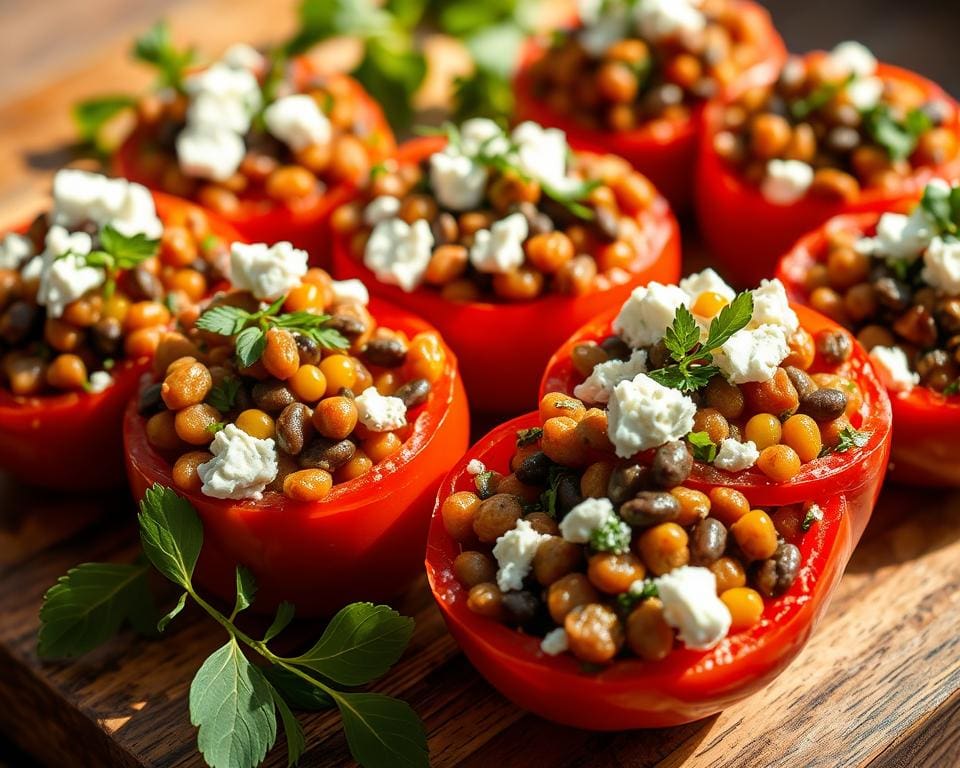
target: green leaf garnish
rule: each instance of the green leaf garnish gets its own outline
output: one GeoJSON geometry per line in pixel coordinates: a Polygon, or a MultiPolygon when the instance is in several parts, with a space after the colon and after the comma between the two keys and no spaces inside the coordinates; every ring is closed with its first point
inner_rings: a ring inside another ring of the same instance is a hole
{"type": "Polygon", "coordinates": [[[960,230],[960,187],[952,187],[948,190],[938,185],[931,185],[925,187],[920,204],[923,210],[936,228],[939,234],[956,236],[960,230]]]}
{"type": "Polygon", "coordinates": [[[186,592],[182,592],[176,604],[175,604],[173,608],[160,618],[157,624],[157,631],[162,633],[174,618],[181,613],[185,606],[188,595],[186,592]]]}
{"type": "Polygon", "coordinates": [[[182,91],[184,77],[188,68],[195,60],[195,49],[177,49],[172,40],[169,27],[165,20],[160,20],[135,41],[133,52],[134,58],[153,66],[158,70],[158,86],[162,88],[169,87],[182,91]]]}
{"type": "Polygon", "coordinates": [[[905,160],[912,154],[916,147],[920,135],[933,126],[927,114],[919,109],[912,109],[901,122],[897,120],[889,106],[885,104],[879,104],[863,114],[864,127],[871,140],[885,150],[893,160],[905,160]]]}
{"type": "Polygon", "coordinates": [[[107,154],[110,149],[103,135],[103,129],[115,116],[136,106],[136,99],[128,95],[118,94],[96,97],[78,102],[73,106],[72,116],[78,132],[81,143],[99,154],[107,154]]]}
{"type": "Polygon", "coordinates": [[[169,488],[155,485],[145,491],[138,518],[144,553],[157,570],[171,581],[189,590],[193,573],[203,542],[203,532],[201,520],[191,504],[169,488]]]}
{"type": "Polygon", "coordinates": [[[281,633],[289,624],[293,620],[295,613],[295,605],[286,601],[282,601],[277,608],[274,620],[264,635],[263,642],[268,642],[281,633]]]}
{"type": "Polygon", "coordinates": [[[822,508],[816,504],[811,504],[807,510],[800,527],[803,532],[807,532],[817,522],[822,521],[824,514],[822,508]]]}
{"type": "Polygon", "coordinates": [[[696,460],[709,463],[713,462],[717,454],[717,445],[713,443],[707,432],[691,432],[685,437],[690,446],[692,455],[696,460]]]}
{"type": "Polygon", "coordinates": [[[206,399],[207,403],[222,413],[228,412],[233,408],[236,398],[241,386],[240,380],[237,377],[227,376],[211,389],[206,399]]]}
{"type": "Polygon", "coordinates": [[[590,537],[590,545],[596,552],[611,552],[615,554],[624,554],[629,552],[632,534],[632,530],[627,523],[615,516],[611,516],[604,524],[594,529],[590,537]]]}
{"type": "Polygon", "coordinates": [[[658,596],[657,586],[653,580],[647,579],[642,582],[642,588],[638,590],[631,589],[626,592],[620,594],[616,596],[617,607],[622,616],[627,616],[642,601],[658,596]]]}
{"type": "Polygon", "coordinates": [[[680,362],[686,357],[687,353],[695,348],[700,343],[700,329],[693,315],[685,305],[681,305],[677,310],[672,325],[666,329],[663,340],[666,347],[675,361],[680,362]]]}
{"type": "Polygon", "coordinates": [[[855,448],[861,448],[869,441],[869,434],[861,431],[856,430],[851,427],[845,427],[840,431],[837,444],[833,451],[835,453],[840,453],[848,451],[855,448]]]}
{"type": "Polygon", "coordinates": [[[231,619],[251,605],[256,593],[256,584],[252,572],[244,566],[238,566],[236,570],[236,596],[234,609],[231,615],[231,619]]]}
{"type": "Polygon", "coordinates": [[[353,756],[359,763],[367,768],[377,766],[403,768],[419,768],[428,766],[428,756],[423,725],[413,710],[405,702],[382,695],[370,693],[335,693],[334,699],[340,709],[346,736],[353,756]]]}
{"type": "Polygon", "coordinates": [[[789,107],[790,111],[794,118],[801,120],[830,103],[838,93],[844,89],[857,77],[852,73],[842,81],[823,83],[818,86],[805,97],[792,102],[789,107]]]}
{"type": "Polygon", "coordinates": [[[944,389],[942,394],[946,396],[951,396],[960,393],[960,379],[953,379],[944,389]]]}
{"type": "Polygon", "coordinates": [[[517,436],[516,445],[518,448],[533,444],[541,439],[543,434],[543,429],[540,427],[534,427],[532,428],[522,429],[517,431],[517,436]]]}
{"type": "Polygon", "coordinates": [[[285,667],[275,665],[263,668],[264,675],[273,686],[294,709],[309,712],[326,710],[336,706],[332,698],[321,690],[316,687],[285,667]]]}
{"type": "Polygon", "coordinates": [[[159,239],[151,239],[140,233],[130,236],[123,235],[110,224],[106,224],[99,231],[100,247],[85,254],[76,254],[69,250],[58,257],[62,258],[72,255],[83,260],[87,266],[104,269],[106,276],[104,288],[104,298],[110,298],[115,290],[117,277],[120,271],[133,269],[158,253],[159,239]]]}

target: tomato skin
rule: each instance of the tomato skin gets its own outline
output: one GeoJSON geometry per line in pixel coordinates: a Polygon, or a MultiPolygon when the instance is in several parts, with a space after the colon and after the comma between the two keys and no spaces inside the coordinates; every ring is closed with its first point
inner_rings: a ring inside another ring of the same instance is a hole
{"type": "MultiPolygon", "coordinates": [[[[516,122],[530,120],[565,131],[570,144],[576,150],[616,154],[627,160],[640,172],[647,176],[678,212],[691,208],[702,106],[695,109],[689,120],[673,121],[653,126],[649,123],[631,131],[616,132],[583,127],[565,115],[559,114],[534,95],[532,66],[546,54],[547,46],[545,39],[531,38],[524,43],[514,81],[516,122]]],[[[787,56],[785,44],[774,26],[768,11],[752,1],[737,2],[739,14],[754,17],[758,26],[763,28],[765,37],[761,46],[763,52],[759,61],[737,80],[755,85],[773,82],[787,56]]],[[[569,26],[574,26],[577,20],[571,19],[569,26]]]]}
{"type": "MultiPolygon", "coordinates": [[[[929,180],[935,177],[951,180],[960,178],[960,156],[941,166],[920,168],[895,191],[867,190],[853,204],[805,198],[791,205],[774,205],[765,200],[758,187],[743,180],[715,153],[714,143],[725,102],[720,100],[709,103],[702,116],[699,159],[696,177],[696,214],[699,227],[720,271],[737,285],[754,285],[774,271],[777,261],[800,236],[837,214],[880,211],[904,198],[917,196],[929,180]]],[[[877,71],[879,76],[903,81],[922,89],[930,99],[941,99],[953,105],[953,117],[948,125],[960,135],[960,105],[935,84],[916,74],[890,65],[880,64],[877,71]]],[[[807,57],[824,55],[814,52],[807,57]]]]}
{"type": "MultiPolygon", "coordinates": [[[[398,287],[382,283],[361,263],[352,258],[345,237],[335,237],[333,245],[333,272],[337,279],[360,278],[372,294],[422,316],[436,327],[459,358],[461,370],[474,412],[515,414],[535,405],[539,378],[544,364],[558,344],[579,326],[610,306],[622,304],[635,286],[654,280],[665,283],[676,282],[680,275],[680,242],[679,227],[665,200],[658,197],[648,212],[639,213],[638,218],[651,234],[648,240],[651,246],[642,268],[625,283],[578,297],[551,295],[528,302],[504,303],[473,302],[457,303],[444,300],[434,288],[418,288],[408,294],[398,287]]],[[[397,159],[401,164],[418,162],[443,147],[446,141],[441,136],[409,141],[398,150],[397,159]]]]}
{"type": "MultiPolygon", "coordinates": [[[[0,386],[0,470],[8,472],[22,482],[39,487],[64,490],[91,490],[118,487],[124,483],[121,432],[124,408],[137,395],[139,377],[150,368],[150,359],[121,360],[112,372],[115,383],[100,393],[75,392],[35,397],[16,397],[0,386]]],[[[153,192],[158,215],[164,223],[183,222],[188,212],[198,206],[165,194],[153,192]]],[[[229,242],[242,239],[234,228],[211,213],[205,211],[213,233],[229,242]]],[[[29,225],[25,224],[16,230],[24,233],[29,225]]]]}
{"type": "MultiPolygon", "coordinates": [[[[889,479],[903,484],[931,487],[960,487],[960,461],[956,448],[957,436],[960,432],[960,396],[946,396],[924,387],[918,386],[904,393],[890,392],[894,432],[889,479]]],[[[777,267],[777,276],[784,284],[791,301],[802,303],[808,299],[803,286],[803,278],[810,266],[826,257],[828,235],[830,230],[856,228],[868,234],[874,234],[881,213],[861,213],[836,216],[800,239],[789,253],[782,258],[777,267]]],[[[908,213],[919,200],[915,198],[887,206],[890,212],[908,213]]]]}
{"type": "MultiPolygon", "coordinates": [[[[248,242],[265,242],[271,244],[280,240],[287,240],[310,253],[311,265],[328,268],[330,259],[329,245],[330,233],[329,221],[331,213],[350,197],[353,187],[363,180],[357,179],[350,183],[343,183],[331,188],[324,194],[316,196],[294,206],[281,205],[264,195],[240,197],[238,212],[223,217],[236,228],[248,242]]],[[[371,128],[367,141],[370,157],[373,162],[378,162],[392,154],[395,148],[395,140],[381,108],[355,80],[342,75],[331,75],[346,84],[357,96],[361,116],[360,120],[371,128]]],[[[135,131],[120,147],[112,159],[114,173],[142,184],[156,190],[161,182],[145,168],[140,159],[145,136],[140,132],[135,131]]],[[[306,58],[296,59],[295,81],[304,82],[316,74],[316,67],[306,58]]]]}
{"type": "MultiPolygon", "coordinates": [[[[296,502],[278,494],[268,494],[260,501],[219,500],[197,493],[181,493],[195,506],[204,524],[205,541],[196,576],[197,582],[226,601],[234,599],[236,563],[251,568],[258,583],[258,597],[253,607],[257,612],[270,613],[282,599],[295,603],[298,616],[329,615],[352,600],[384,600],[401,592],[419,573],[430,512],[441,478],[469,444],[469,418],[466,398],[454,355],[446,348],[447,363],[429,401],[418,410],[412,433],[397,456],[382,463],[363,476],[336,486],[321,502],[296,502]]],[[[171,465],[146,442],[145,422],[132,403],[126,412],[123,429],[129,482],[137,501],[154,482],[172,486],[171,465]]],[[[414,335],[433,328],[409,313],[373,299],[369,309],[382,325],[414,335]]]]}

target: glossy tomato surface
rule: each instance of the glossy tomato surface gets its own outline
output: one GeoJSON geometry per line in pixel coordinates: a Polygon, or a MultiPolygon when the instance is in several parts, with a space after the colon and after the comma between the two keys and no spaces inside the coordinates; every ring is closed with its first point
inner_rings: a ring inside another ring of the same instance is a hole
{"type": "MultiPolygon", "coordinates": [[[[837,214],[883,210],[899,199],[917,196],[930,179],[938,177],[950,180],[960,178],[960,156],[941,166],[919,168],[895,190],[866,189],[855,202],[846,203],[808,197],[790,205],[775,205],[765,199],[758,186],[745,180],[715,152],[714,139],[721,125],[726,101],[720,100],[710,103],[704,112],[696,184],[696,210],[698,224],[718,268],[727,279],[742,286],[753,285],[774,273],[777,261],[801,235],[819,226],[829,218],[837,214]]],[[[943,100],[953,105],[953,117],[948,126],[960,137],[960,105],[935,84],[911,72],[881,63],[876,72],[880,77],[904,82],[922,90],[929,99],[943,100]]]]}
{"type": "MultiPolygon", "coordinates": [[[[445,340],[457,354],[472,408],[480,412],[515,414],[536,405],[537,387],[543,366],[557,345],[578,327],[610,306],[622,304],[635,286],[654,280],[666,283],[674,282],[680,277],[680,239],[678,226],[665,200],[658,197],[648,210],[637,213],[637,219],[647,236],[648,251],[639,255],[638,269],[624,283],[577,297],[550,295],[528,302],[452,302],[443,298],[437,290],[423,286],[408,293],[398,287],[381,283],[369,269],[350,255],[348,239],[339,236],[334,239],[333,274],[339,279],[360,278],[372,293],[422,316],[440,330],[445,340]]],[[[397,152],[400,163],[417,163],[443,147],[444,139],[436,137],[408,142],[397,152]]]]}
{"type": "MultiPolygon", "coordinates": [[[[151,367],[149,359],[121,360],[112,371],[113,384],[100,393],[72,392],[63,394],[25,397],[12,395],[6,388],[0,388],[0,467],[26,484],[65,490],[87,490],[120,486],[124,481],[121,429],[123,414],[128,402],[137,395],[139,377],[151,367]]],[[[198,207],[163,193],[153,193],[158,215],[165,224],[183,224],[189,212],[198,207]]],[[[228,242],[242,239],[235,228],[204,211],[213,233],[228,242]]],[[[26,232],[26,225],[17,230],[26,232]]]]}
{"type": "MultiPolygon", "coordinates": [[[[906,392],[890,392],[894,430],[890,478],[896,482],[922,486],[960,487],[960,458],[956,446],[960,428],[960,395],[946,396],[923,386],[917,386],[906,392]]],[[[881,213],[862,213],[836,216],[818,229],[804,236],[778,264],[777,277],[783,282],[792,301],[804,302],[809,298],[804,286],[805,277],[811,266],[826,259],[828,236],[831,231],[856,230],[872,236],[881,213]]],[[[916,204],[916,199],[890,207],[891,211],[905,213],[916,204]]]]}
{"type": "MultiPolygon", "coordinates": [[[[541,652],[539,639],[473,613],[467,606],[468,592],[454,576],[453,562],[461,548],[446,531],[439,511],[443,500],[456,491],[475,490],[474,478],[466,469],[469,460],[478,459],[490,469],[507,472],[516,447],[516,430],[539,426],[539,416],[535,412],[503,424],[479,441],[443,480],[430,528],[425,564],[431,589],[450,631],[476,669],[507,698],[538,715],[569,726],[603,731],[669,726],[697,720],[723,710],[769,683],[797,656],[821,618],[872,511],[889,445],[889,429],[861,454],[849,459],[850,471],[807,489],[824,510],[824,518],[799,539],[802,567],[793,585],[782,597],[766,600],[762,620],[751,629],[730,635],[708,652],[677,647],[663,662],[622,659],[597,672],[586,671],[570,653],[551,657],[541,652]]],[[[796,502],[795,493],[783,492],[782,496],[752,486],[740,487],[756,507],[796,502]]],[[[697,486],[704,489],[712,484],[702,480],[697,486]]]]}
{"type": "MultiPolygon", "coordinates": [[[[684,121],[659,121],[645,124],[634,130],[619,132],[587,128],[568,116],[559,113],[535,96],[532,69],[546,52],[549,41],[532,37],[524,45],[514,82],[517,122],[528,120],[564,130],[572,147],[577,150],[616,154],[626,159],[639,171],[648,177],[676,210],[683,211],[691,205],[702,106],[695,108],[690,118],[684,121]]],[[[766,30],[757,63],[738,78],[738,83],[763,84],[773,81],[786,58],[785,44],[775,28],[767,10],[752,2],[737,2],[737,13],[755,18],[756,25],[766,30]]]]}
{"type": "MultiPolygon", "coordinates": [[[[261,500],[220,500],[197,493],[181,493],[195,506],[203,522],[205,541],[196,577],[197,581],[226,601],[234,598],[236,565],[242,564],[253,570],[258,586],[257,611],[270,612],[281,599],[294,603],[298,615],[327,615],[355,600],[383,600],[399,594],[419,572],[429,518],[440,480],[469,444],[469,418],[466,398],[453,353],[447,348],[447,364],[428,401],[413,414],[412,432],[398,453],[359,478],[334,486],[328,497],[318,502],[298,502],[276,493],[266,493],[261,500]]],[[[147,443],[144,420],[132,402],[125,415],[124,432],[128,477],[137,500],[153,482],[173,487],[170,463],[147,443]]],[[[433,328],[407,312],[373,300],[369,308],[380,325],[413,335],[433,328]]]]}
{"type": "MultiPolygon", "coordinates": [[[[329,267],[330,214],[350,197],[352,184],[339,184],[308,198],[289,204],[281,204],[263,194],[240,195],[236,212],[220,214],[235,227],[247,241],[272,243],[287,240],[311,254],[311,265],[329,267]]],[[[362,138],[367,145],[372,162],[378,162],[395,151],[395,143],[392,132],[379,105],[353,79],[340,75],[335,75],[357,97],[358,109],[357,123],[367,126],[367,133],[362,138]]],[[[118,150],[113,159],[113,166],[116,174],[154,189],[161,188],[161,180],[143,160],[148,141],[142,131],[135,131],[118,150]]],[[[297,59],[295,80],[305,84],[317,71],[307,59],[297,59]]]]}

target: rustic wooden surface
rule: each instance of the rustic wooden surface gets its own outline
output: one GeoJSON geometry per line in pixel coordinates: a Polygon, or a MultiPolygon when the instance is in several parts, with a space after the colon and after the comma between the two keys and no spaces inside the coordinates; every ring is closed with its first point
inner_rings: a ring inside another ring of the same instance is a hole
{"type": "MultiPolygon", "coordinates": [[[[401,663],[377,689],[408,699],[427,724],[433,766],[677,766],[723,768],[842,766],[911,768],[960,765],[960,651],[956,620],[960,599],[960,500],[959,494],[887,489],[822,626],[795,664],[766,690],[719,716],[678,728],[609,735],[562,729],[515,709],[479,678],[455,647],[421,583],[398,603],[418,621],[414,641],[401,663]]],[[[26,489],[0,478],[0,730],[43,763],[56,766],[127,766],[168,768],[200,765],[186,707],[186,693],[195,668],[223,639],[211,622],[178,619],[163,642],[145,644],[126,634],[78,662],[40,665],[34,652],[38,608],[43,591],[73,564],[96,559],[130,560],[136,552],[132,502],[124,494],[73,500],[26,489]]],[[[292,27],[292,16],[256,0],[141,0],[137,3],[0,0],[0,223],[32,213],[43,198],[52,170],[64,161],[71,131],[67,107],[80,96],[144,86],[147,77],[123,58],[131,36],[160,14],[169,15],[178,39],[194,41],[215,52],[237,38],[263,42],[282,38],[292,27]]],[[[960,57],[952,40],[960,11],[955,3],[921,0],[910,3],[816,0],[802,4],[781,0],[770,3],[795,47],[823,46],[857,35],[894,62],[914,66],[960,91],[960,57]]],[[[300,765],[311,767],[350,764],[335,715],[302,715],[311,747],[300,765]]],[[[26,758],[0,745],[0,766],[23,768],[26,758]]],[[[286,765],[282,746],[266,764],[286,765]]]]}

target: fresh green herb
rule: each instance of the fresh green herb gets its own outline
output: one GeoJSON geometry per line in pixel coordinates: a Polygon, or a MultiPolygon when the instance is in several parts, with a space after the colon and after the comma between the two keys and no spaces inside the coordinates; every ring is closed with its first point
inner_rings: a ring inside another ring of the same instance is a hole
{"type": "Polygon", "coordinates": [[[454,78],[453,109],[452,117],[459,122],[476,117],[488,117],[504,119],[512,114],[514,107],[514,93],[509,79],[495,72],[476,65],[472,73],[454,78]]]}
{"type": "Polygon", "coordinates": [[[494,494],[492,483],[497,473],[491,470],[487,470],[476,475],[474,482],[477,492],[481,499],[486,499],[494,494]]]}
{"type": "Polygon", "coordinates": [[[943,395],[947,396],[951,396],[960,393],[960,379],[954,379],[945,387],[943,391],[943,395]]]}
{"type": "Polygon", "coordinates": [[[162,88],[170,87],[182,91],[184,78],[188,68],[196,59],[194,48],[177,49],[173,42],[168,25],[165,20],[160,20],[135,41],[133,52],[134,58],[153,66],[159,71],[158,86],[162,88]]]}
{"type": "Polygon", "coordinates": [[[789,107],[790,111],[794,118],[801,120],[830,103],[838,93],[843,90],[855,79],[856,75],[852,73],[844,80],[839,82],[825,83],[818,86],[805,97],[792,102],[789,107]]]}
{"type": "Polygon", "coordinates": [[[228,376],[223,379],[211,389],[206,399],[207,403],[222,413],[228,412],[233,408],[236,397],[242,384],[238,378],[232,376],[228,376]]]}
{"type": "Polygon", "coordinates": [[[72,114],[82,145],[97,154],[106,155],[111,148],[104,134],[104,127],[114,118],[121,113],[132,108],[137,102],[132,96],[119,94],[92,98],[79,102],[73,106],[72,114]]]}
{"type": "Polygon", "coordinates": [[[920,135],[933,126],[928,114],[919,109],[910,110],[902,121],[898,121],[887,104],[879,104],[863,114],[864,126],[869,137],[878,145],[884,149],[893,160],[905,160],[912,154],[916,147],[920,135]]]}
{"type": "Polygon", "coordinates": [[[810,504],[801,523],[801,530],[805,532],[809,531],[812,526],[817,522],[822,521],[824,514],[822,508],[816,504],[810,504]]]}
{"type": "Polygon", "coordinates": [[[147,238],[142,232],[132,236],[123,235],[112,226],[108,224],[102,227],[99,234],[100,248],[84,255],[74,254],[69,251],[63,254],[60,258],[73,255],[82,259],[87,266],[101,268],[105,271],[104,297],[110,298],[115,291],[117,278],[120,271],[133,269],[157,253],[160,240],[147,238]]]}
{"type": "Polygon", "coordinates": [[[650,598],[658,596],[658,592],[657,587],[654,581],[647,579],[642,582],[642,586],[638,589],[634,589],[632,585],[628,591],[617,596],[616,601],[619,612],[624,616],[628,615],[641,602],[650,598]]]}
{"type": "Polygon", "coordinates": [[[611,516],[604,524],[594,529],[590,537],[590,544],[593,550],[599,552],[611,552],[615,554],[626,554],[630,549],[632,530],[627,523],[615,516],[611,516]]]}
{"type": "Polygon", "coordinates": [[[707,339],[700,343],[700,330],[693,316],[683,304],[678,308],[673,322],[664,335],[664,343],[675,362],[662,368],[649,372],[649,376],[662,385],[686,392],[692,392],[706,385],[719,370],[712,362],[712,352],[719,348],[735,333],[744,328],[750,321],[753,311],[753,297],[751,291],[744,291],[737,295],[710,323],[707,339]]]}
{"type": "Polygon", "coordinates": [[[947,190],[940,185],[930,184],[925,188],[920,205],[941,235],[956,237],[960,231],[960,186],[951,187],[947,190]]]}
{"type": "Polygon", "coordinates": [[[840,432],[838,436],[838,442],[836,446],[833,450],[834,453],[840,453],[848,451],[854,448],[862,448],[868,441],[870,434],[856,430],[852,427],[844,427],[840,432]]]}
{"type": "Polygon", "coordinates": [[[707,432],[691,432],[685,438],[690,445],[692,454],[695,459],[703,462],[712,463],[716,457],[717,453],[717,445],[713,443],[707,432]]]}
{"type": "Polygon", "coordinates": [[[541,427],[535,427],[518,430],[517,435],[516,445],[518,448],[533,444],[542,438],[543,430],[541,427]]]}
{"type": "MultiPolygon", "coordinates": [[[[210,768],[253,768],[261,763],[278,738],[277,713],[285,731],[289,766],[295,764],[306,748],[305,735],[291,708],[314,710],[335,706],[340,710],[345,736],[354,759],[367,768],[428,766],[428,758],[424,728],[410,706],[381,694],[346,692],[335,686],[361,686],[386,673],[407,646],[414,623],[387,607],[363,603],[349,605],[334,616],[317,642],[300,656],[280,656],[267,645],[289,624],[295,609],[283,602],[263,640],[256,640],[235,625],[235,617],[253,603],[257,587],[252,574],[242,566],[236,570],[236,604],[228,617],[198,594],[191,578],[203,545],[203,528],[194,508],[170,489],[155,485],[145,493],[139,517],[142,548],[148,560],[161,574],[184,590],[176,603],[157,625],[161,632],[191,600],[225,630],[228,640],[202,664],[191,684],[189,696],[190,721],[198,728],[198,748],[210,768]],[[271,665],[263,669],[246,658],[251,651],[271,665]]],[[[47,592],[42,608],[38,652],[42,658],[68,657],[85,652],[106,641],[126,620],[137,627],[156,620],[146,582],[147,565],[87,564],[72,570],[47,592]]]]}
{"type": "Polygon", "coordinates": [[[206,427],[206,432],[210,434],[215,435],[226,427],[226,423],[221,421],[222,422],[216,422],[211,424],[206,427]]]}
{"type": "Polygon", "coordinates": [[[549,467],[547,488],[541,494],[539,500],[539,505],[542,510],[551,517],[557,518],[557,496],[559,484],[565,476],[572,476],[571,472],[560,466],[556,465],[549,467]]]}

